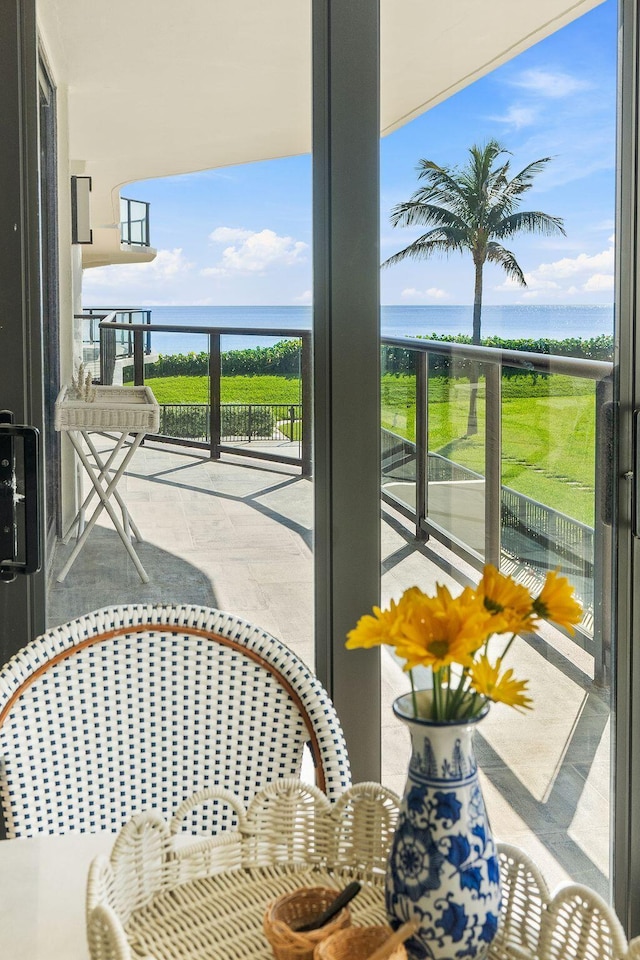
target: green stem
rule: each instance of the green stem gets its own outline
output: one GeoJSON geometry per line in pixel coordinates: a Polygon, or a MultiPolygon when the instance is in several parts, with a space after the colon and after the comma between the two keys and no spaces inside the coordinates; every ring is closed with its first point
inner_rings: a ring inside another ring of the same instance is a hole
{"type": "Polygon", "coordinates": [[[450,718],[454,718],[457,716],[457,712],[464,698],[466,692],[467,692],[465,684],[466,678],[466,674],[463,672],[461,676],[460,681],[452,699],[450,718]]]}
{"type": "Polygon", "coordinates": [[[432,716],[433,720],[438,721],[441,719],[440,710],[441,688],[440,670],[433,670],[433,693],[432,716]]]}
{"type": "Polygon", "coordinates": [[[508,643],[504,650],[499,659],[503,660],[516,637],[516,634],[514,633],[508,643]]]}
{"type": "Polygon", "coordinates": [[[446,719],[451,719],[450,708],[451,684],[451,666],[449,665],[446,669],[446,682],[447,686],[446,690],[445,713],[446,719]]]}
{"type": "Polygon", "coordinates": [[[418,718],[417,700],[414,680],[413,671],[411,668],[409,671],[411,686],[412,699],[414,719],[418,718]]]}
{"type": "Polygon", "coordinates": [[[474,716],[477,701],[479,696],[477,692],[474,692],[470,703],[467,708],[464,712],[463,717],[466,719],[474,716]]]}

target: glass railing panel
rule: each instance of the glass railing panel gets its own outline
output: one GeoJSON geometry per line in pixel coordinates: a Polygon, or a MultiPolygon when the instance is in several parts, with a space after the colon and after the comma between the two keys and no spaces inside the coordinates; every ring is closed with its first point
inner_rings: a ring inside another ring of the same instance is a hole
{"type": "Polygon", "coordinates": [[[301,457],[303,426],[302,362],[301,340],[288,338],[256,337],[222,336],[220,346],[221,353],[220,412],[220,443],[225,446],[293,458],[301,457]]]}
{"type": "MultiPolygon", "coordinates": [[[[199,444],[208,445],[210,438],[209,398],[210,394],[209,369],[209,344],[208,335],[158,331],[152,331],[144,334],[145,345],[150,347],[144,359],[144,383],[151,388],[160,406],[160,435],[184,442],[192,441],[199,444]]],[[[133,382],[134,373],[133,362],[122,366],[125,372],[125,382],[133,382]]]]}
{"type": "Polygon", "coordinates": [[[592,631],[594,587],[596,384],[594,380],[559,374],[531,373],[505,366],[502,378],[502,548],[522,577],[533,576],[542,581],[548,570],[557,568],[570,582],[585,611],[586,630],[592,631]]]}
{"type": "Polygon", "coordinates": [[[479,559],[485,558],[485,533],[486,411],[487,380],[484,366],[465,359],[431,354],[429,360],[427,433],[428,451],[426,522],[479,559]]]}
{"type": "Polygon", "coordinates": [[[121,198],[120,204],[121,236],[122,242],[137,245],[148,246],[150,242],[149,235],[149,218],[148,213],[149,203],[121,198]]]}
{"type": "Polygon", "coordinates": [[[393,501],[399,508],[415,514],[416,508],[417,459],[416,446],[416,351],[388,346],[383,346],[381,352],[381,485],[383,495],[393,501]]]}
{"type": "Polygon", "coordinates": [[[98,325],[99,319],[93,316],[86,316],[81,319],[82,329],[82,362],[86,365],[91,364],[95,364],[97,369],[100,351],[100,333],[98,325]]]}

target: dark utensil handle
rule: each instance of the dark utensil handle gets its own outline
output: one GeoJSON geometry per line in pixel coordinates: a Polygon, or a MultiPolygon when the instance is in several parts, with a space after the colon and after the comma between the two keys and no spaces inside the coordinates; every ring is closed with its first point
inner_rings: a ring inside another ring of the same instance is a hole
{"type": "Polygon", "coordinates": [[[356,881],[352,881],[331,903],[324,912],[308,923],[297,928],[295,932],[309,932],[320,928],[328,922],[354,898],[361,889],[361,884],[356,881]]]}

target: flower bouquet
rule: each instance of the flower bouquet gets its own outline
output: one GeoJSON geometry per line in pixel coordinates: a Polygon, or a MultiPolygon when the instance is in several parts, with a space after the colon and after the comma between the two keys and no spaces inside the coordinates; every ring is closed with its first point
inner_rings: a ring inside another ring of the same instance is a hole
{"type": "Polygon", "coordinates": [[[527,693],[528,680],[520,680],[502,663],[518,632],[536,632],[545,619],[571,630],[582,615],[567,579],[551,571],[537,596],[489,564],[476,590],[466,587],[456,598],[441,584],[432,597],[413,586],[398,601],[361,618],[346,640],[349,648],[390,645],[402,660],[411,678],[411,693],[396,699],[393,712],[408,726],[413,744],[408,774],[390,853],[385,884],[387,918],[394,929],[410,919],[417,922],[417,930],[406,945],[411,960],[450,960],[453,956],[485,958],[498,929],[501,895],[497,852],[483,798],[473,744],[473,731],[488,711],[490,701],[501,702],[523,711],[533,704],[527,693]],[[433,677],[432,690],[415,690],[413,671],[417,666],[431,667],[433,677]]]}
{"type": "Polygon", "coordinates": [[[373,615],[364,615],[348,636],[346,646],[351,649],[387,645],[394,649],[410,676],[414,718],[424,714],[424,698],[418,698],[414,684],[413,669],[418,666],[431,667],[433,675],[433,691],[429,705],[429,719],[437,722],[472,719],[480,714],[488,701],[501,702],[520,709],[529,709],[533,703],[526,693],[529,681],[515,679],[512,668],[504,668],[503,661],[516,635],[521,632],[536,633],[544,619],[573,631],[573,625],[580,621],[582,611],[567,580],[555,571],[548,572],[541,591],[534,598],[524,586],[487,564],[477,589],[466,587],[458,596],[452,597],[447,587],[437,584],[435,596],[428,596],[415,586],[406,590],[398,602],[392,601],[388,609],[373,608],[373,615]],[[488,649],[493,635],[511,635],[506,644],[494,641],[497,652],[488,649]]]}

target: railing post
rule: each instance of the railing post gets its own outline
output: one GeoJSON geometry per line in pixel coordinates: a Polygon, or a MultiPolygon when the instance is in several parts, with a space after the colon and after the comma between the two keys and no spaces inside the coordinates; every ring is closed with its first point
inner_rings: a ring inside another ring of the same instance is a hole
{"type": "Polygon", "coordinates": [[[610,581],[612,569],[613,473],[614,452],[613,447],[613,384],[609,377],[597,382],[595,394],[595,448],[596,452],[595,475],[595,507],[593,549],[593,598],[594,682],[602,687],[610,683],[611,665],[611,625],[612,621],[611,590],[604,586],[610,581]]]}
{"type": "MultiPolygon", "coordinates": [[[[151,332],[147,331],[145,335],[145,353],[150,356],[151,353],[151,332]]],[[[144,312],[144,323],[149,324],[151,323],[151,312],[148,310],[144,312]]]]}
{"type": "Polygon", "coordinates": [[[248,441],[250,444],[252,437],[252,405],[250,404],[248,405],[247,424],[247,431],[248,441]]]}
{"type": "Polygon", "coordinates": [[[312,459],[312,427],[313,419],[312,396],[312,348],[311,333],[302,336],[301,347],[301,369],[300,373],[301,379],[302,400],[301,423],[301,444],[302,476],[310,478],[313,474],[312,459]]]}
{"type": "Polygon", "coordinates": [[[134,385],[139,386],[144,385],[144,352],[143,331],[140,329],[135,329],[133,333],[134,374],[134,385]]]}
{"type": "Polygon", "coordinates": [[[421,351],[416,351],[415,359],[416,379],[416,508],[415,529],[416,541],[427,541],[428,535],[423,522],[427,518],[428,510],[428,366],[429,356],[427,352],[421,351]]]}
{"type": "Polygon", "coordinates": [[[100,381],[102,385],[112,386],[115,368],[116,340],[116,330],[104,327],[100,327],[100,381]]]}
{"type": "Polygon", "coordinates": [[[501,365],[497,363],[485,363],[485,408],[486,412],[485,429],[485,563],[495,565],[499,570],[501,558],[501,501],[502,497],[501,464],[501,365]]]}
{"type": "Polygon", "coordinates": [[[220,334],[209,334],[209,423],[210,445],[210,458],[216,460],[220,459],[221,425],[221,363],[220,334]]]}

